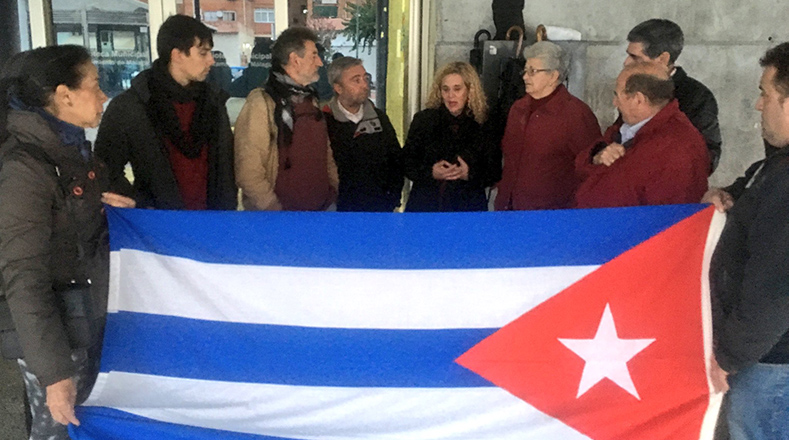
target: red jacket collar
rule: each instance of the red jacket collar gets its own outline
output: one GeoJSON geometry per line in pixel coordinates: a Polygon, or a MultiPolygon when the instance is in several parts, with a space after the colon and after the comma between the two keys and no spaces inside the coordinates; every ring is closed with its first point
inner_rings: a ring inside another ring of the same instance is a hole
{"type": "MultiPolygon", "coordinates": [[[[569,100],[572,99],[572,96],[563,84],[560,84],[550,97],[548,102],[546,102],[539,110],[549,113],[557,113],[567,108],[563,105],[569,100]]],[[[531,110],[532,104],[535,100],[528,94],[513,104],[513,107],[517,107],[521,111],[530,112],[531,110]]]]}
{"type": "MultiPolygon", "coordinates": [[[[680,114],[678,100],[674,99],[663,108],[646,124],[641,128],[633,139],[636,143],[641,137],[652,134],[658,130],[663,129],[663,125],[669,120],[680,114]]],[[[613,142],[612,136],[617,133],[618,133],[620,128],[624,123],[620,115],[613,125],[607,132],[606,142],[609,143],[613,142]]]]}

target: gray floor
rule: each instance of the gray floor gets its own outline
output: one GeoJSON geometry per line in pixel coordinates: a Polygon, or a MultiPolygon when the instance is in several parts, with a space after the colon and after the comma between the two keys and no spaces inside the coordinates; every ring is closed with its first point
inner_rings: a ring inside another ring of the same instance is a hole
{"type": "Polygon", "coordinates": [[[21,375],[19,369],[14,361],[8,361],[0,358],[0,440],[23,440],[26,438],[24,425],[23,402],[23,387],[21,375]]]}

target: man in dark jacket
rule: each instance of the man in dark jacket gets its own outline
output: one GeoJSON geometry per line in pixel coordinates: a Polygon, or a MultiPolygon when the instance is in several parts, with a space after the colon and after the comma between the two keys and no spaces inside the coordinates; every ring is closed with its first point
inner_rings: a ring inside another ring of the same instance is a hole
{"type": "Polygon", "coordinates": [[[755,107],[762,115],[762,134],[765,141],[779,148],[759,164],[749,169],[750,179],[740,180],[726,190],[714,189],[706,194],[703,201],[713,203],[721,210],[728,210],[727,221],[712,258],[710,269],[710,283],[713,305],[714,361],[712,372],[718,386],[725,390],[727,375],[729,388],[727,413],[730,436],[733,440],[779,438],[789,431],[789,271],[789,225],[789,114],[789,43],[783,43],[768,51],[760,62],[763,68],[760,86],[762,92],[755,107]]]}
{"type": "Polygon", "coordinates": [[[684,38],[682,30],[676,23],[663,19],[649,19],[633,28],[628,35],[627,57],[624,62],[625,66],[638,62],[651,62],[666,66],[668,68],[675,86],[675,97],[679,104],[679,108],[704,137],[710,157],[709,175],[715,170],[720,159],[722,142],[718,120],[718,107],[714,95],[705,85],[693,78],[689,77],[681,67],[674,65],[683,48],[684,38]]]}
{"type": "Polygon", "coordinates": [[[182,210],[234,210],[237,205],[237,189],[235,185],[233,154],[233,137],[225,105],[228,94],[204,82],[214,61],[211,51],[213,44],[211,31],[203,24],[188,16],[174,14],[163,23],[157,37],[159,59],[154,62],[152,68],[142,72],[133,80],[131,88],[112,100],[108,107],[99,130],[95,146],[96,154],[107,163],[113,191],[135,198],[138,207],[182,210]],[[134,177],[133,185],[125,178],[125,165],[130,162],[134,177]]]}
{"type": "Polygon", "coordinates": [[[621,121],[609,127],[602,140],[580,153],[576,161],[576,169],[584,180],[576,192],[576,207],[585,208],[697,203],[707,190],[707,169],[709,164],[703,139],[684,114],[680,111],[676,100],[672,99],[673,87],[665,69],[655,64],[639,63],[624,68],[617,80],[614,103],[621,115],[621,121]]]}
{"type": "Polygon", "coordinates": [[[329,80],[336,94],[323,110],[326,115],[329,137],[339,175],[338,211],[366,211],[391,212],[399,205],[404,181],[402,151],[393,126],[384,112],[376,108],[369,99],[370,91],[366,72],[361,60],[349,56],[334,60],[328,70],[329,80]]]}

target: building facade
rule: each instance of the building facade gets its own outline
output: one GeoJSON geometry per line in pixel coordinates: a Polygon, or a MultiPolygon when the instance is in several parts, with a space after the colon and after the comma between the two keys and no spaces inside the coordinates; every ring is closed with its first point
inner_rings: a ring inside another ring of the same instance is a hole
{"type": "MultiPolygon", "coordinates": [[[[200,0],[200,16],[202,21],[215,31],[214,38],[214,49],[223,52],[229,66],[236,67],[247,67],[256,38],[264,37],[273,38],[276,32],[274,20],[274,0],[200,0]]],[[[188,0],[177,0],[177,13],[194,16],[195,12],[194,3],[188,0]]]]}

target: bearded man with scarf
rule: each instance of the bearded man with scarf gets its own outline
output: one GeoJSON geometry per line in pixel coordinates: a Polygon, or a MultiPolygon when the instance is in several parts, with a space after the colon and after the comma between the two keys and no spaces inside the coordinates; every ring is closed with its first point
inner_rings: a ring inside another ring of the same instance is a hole
{"type": "Polygon", "coordinates": [[[137,207],[178,210],[234,210],[238,206],[233,161],[233,137],[225,105],[229,95],[205,81],[214,60],[211,52],[213,41],[210,29],[192,17],[174,14],[163,23],[157,35],[158,58],[150,69],[143,71],[132,80],[131,88],[113,99],[105,112],[95,144],[95,154],[107,163],[112,190],[136,199],[137,207]],[[134,180],[132,185],[124,175],[127,162],[131,164],[134,180]]]}
{"type": "Polygon", "coordinates": [[[322,64],[316,45],[317,37],[313,31],[302,27],[290,27],[279,36],[272,48],[272,69],[265,86],[251,91],[236,121],[235,134],[236,155],[235,160],[236,180],[242,191],[242,200],[245,210],[258,210],[321,211],[330,208],[336,199],[338,184],[337,170],[329,144],[326,120],[318,105],[317,91],[310,85],[318,81],[318,69],[322,64]]]}

